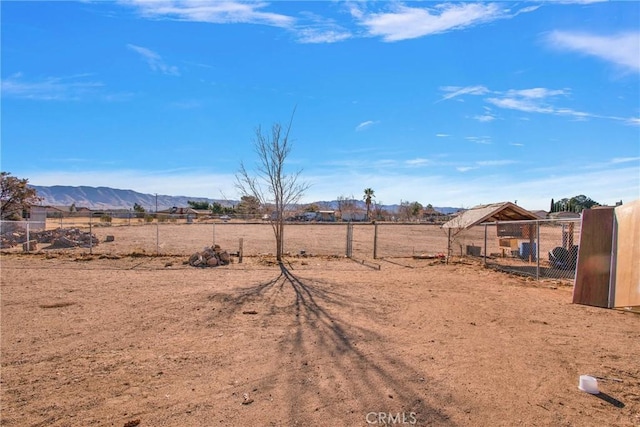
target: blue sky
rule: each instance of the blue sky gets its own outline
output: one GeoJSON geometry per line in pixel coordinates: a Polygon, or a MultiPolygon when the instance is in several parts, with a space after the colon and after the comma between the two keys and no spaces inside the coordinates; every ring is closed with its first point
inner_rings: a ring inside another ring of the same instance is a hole
{"type": "Polygon", "coordinates": [[[36,185],[106,186],[149,193],[238,199],[233,179],[242,160],[251,169],[256,160],[252,143],[257,125],[268,130],[274,122],[287,123],[296,108],[291,134],[293,146],[287,165],[288,172],[302,169],[301,178],[311,184],[302,201],[334,200],[339,196],[362,198],[364,188],[373,188],[378,203],[391,204],[409,200],[436,206],[464,207],[509,200],[529,209],[548,209],[550,200],[584,194],[605,205],[640,198],[640,2],[547,1],[543,2],[401,2],[275,1],[125,1],[46,2],[4,1],[0,4],[2,29],[1,168],[36,185]]]}

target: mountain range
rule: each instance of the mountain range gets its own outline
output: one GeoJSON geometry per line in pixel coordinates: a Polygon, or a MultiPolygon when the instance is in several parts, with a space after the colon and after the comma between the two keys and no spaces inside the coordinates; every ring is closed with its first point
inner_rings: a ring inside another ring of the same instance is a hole
{"type": "MultiPolygon", "coordinates": [[[[134,191],[104,187],[76,186],[42,186],[30,185],[36,190],[37,196],[42,198],[41,205],[56,206],[69,206],[73,204],[78,208],[83,207],[91,209],[131,209],[136,203],[149,212],[175,207],[187,207],[189,201],[198,202],[219,203],[224,206],[232,206],[238,203],[238,200],[211,199],[200,197],[179,196],[147,194],[134,191]]],[[[317,201],[316,204],[328,209],[338,209],[338,201],[317,201]]],[[[447,214],[458,211],[460,208],[444,207],[433,207],[437,211],[447,214]]],[[[389,211],[397,211],[400,205],[384,205],[383,208],[389,211]]],[[[355,201],[361,209],[367,209],[363,201],[355,201]]]]}

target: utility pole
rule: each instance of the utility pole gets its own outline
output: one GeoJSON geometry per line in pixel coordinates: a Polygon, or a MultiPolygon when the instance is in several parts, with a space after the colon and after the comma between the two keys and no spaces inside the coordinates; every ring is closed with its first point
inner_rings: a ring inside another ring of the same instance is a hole
{"type": "Polygon", "coordinates": [[[158,201],[157,196],[158,196],[156,192],[155,194],[155,212],[157,215],[158,209],[158,201]]]}

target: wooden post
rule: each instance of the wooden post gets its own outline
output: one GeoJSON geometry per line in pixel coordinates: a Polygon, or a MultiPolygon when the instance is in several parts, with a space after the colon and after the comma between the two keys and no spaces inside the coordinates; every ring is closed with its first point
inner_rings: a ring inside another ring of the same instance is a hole
{"type": "Polygon", "coordinates": [[[534,233],[534,227],[533,223],[528,225],[529,231],[528,229],[529,239],[529,252],[528,261],[530,264],[533,260],[534,256],[534,252],[533,250],[535,238],[534,233]]]}
{"type": "Polygon", "coordinates": [[[574,231],[575,221],[574,223],[573,221],[569,223],[568,232],[567,246],[566,250],[572,250],[572,249],[574,245],[574,231]]]}
{"type": "Polygon", "coordinates": [[[484,249],[483,260],[483,264],[486,265],[487,259],[487,224],[485,224],[484,227],[484,249]]]}
{"type": "Polygon", "coordinates": [[[540,223],[536,221],[536,240],[537,244],[536,251],[536,262],[537,260],[536,269],[536,280],[539,280],[540,276],[540,248],[541,244],[540,239],[540,223]]]}
{"type": "Polygon", "coordinates": [[[374,226],[374,234],[373,253],[373,259],[377,259],[377,245],[378,229],[378,225],[377,222],[374,226]]]}
{"type": "Polygon", "coordinates": [[[239,259],[239,263],[242,263],[243,257],[243,238],[240,238],[239,241],[239,249],[238,253],[239,259]]]}
{"type": "Polygon", "coordinates": [[[90,254],[92,254],[93,245],[92,242],[92,222],[93,212],[90,212],[89,215],[89,242],[90,254]]]}

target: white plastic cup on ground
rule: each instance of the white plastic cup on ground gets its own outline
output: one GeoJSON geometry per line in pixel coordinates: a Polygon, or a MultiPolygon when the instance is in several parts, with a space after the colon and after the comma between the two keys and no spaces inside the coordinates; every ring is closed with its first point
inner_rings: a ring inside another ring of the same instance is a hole
{"type": "Polygon", "coordinates": [[[578,388],[582,391],[592,394],[600,394],[598,387],[597,379],[591,376],[587,375],[580,375],[579,386],[578,388]]]}

